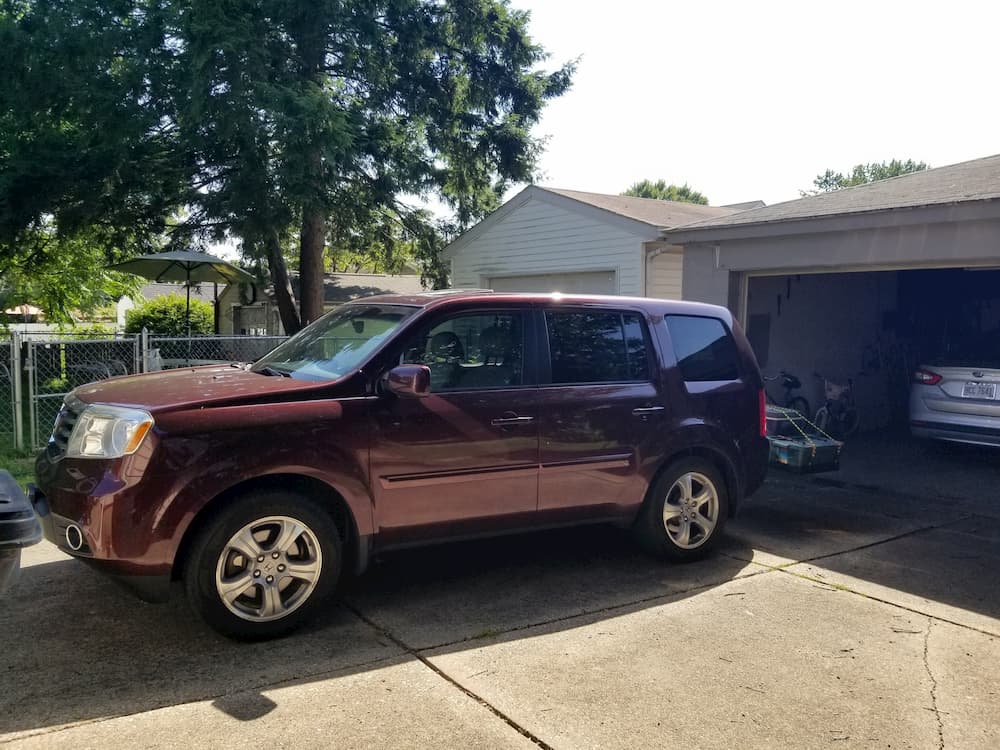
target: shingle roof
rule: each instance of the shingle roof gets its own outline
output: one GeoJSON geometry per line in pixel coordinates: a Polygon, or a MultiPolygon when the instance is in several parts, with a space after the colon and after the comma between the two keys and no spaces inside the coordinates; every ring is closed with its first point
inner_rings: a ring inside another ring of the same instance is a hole
{"type": "MultiPolygon", "coordinates": [[[[336,305],[364,297],[385,294],[411,295],[425,291],[422,285],[420,276],[408,274],[394,276],[379,274],[353,273],[324,274],[324,305],[336,305]]],[[[300,289],[300,275],[295,271],[288,273],[294,294],[298,297],[300,289]]],[[[266,296],[273,297],[273,286],[269,285],[265,290],[266,296]]]]}
{"type": "MultiPolygon", "coordinates": [[[[163,296],[175,295],[186,296],[186,289],[183,283],[156,282],[143,285],[140,291],[140,296],[147,300],[151,300],[163,296]]],[[[198,283],[191,286],[191,298],[209,302],[214,301],[214,294],[213,285],[209,283],[198,283]]],[[[219,288],[220,293],[226,285],[220,283],[219,288]]]]}
{"type": "Polygon", "coordinates": [[[659,228],[675,227],[697,221],[727,216],[734,213],[739,209],[717,207],[681,202],[616,195],[610,195],[542,187],[538,189],[568,198],[659,228]]]}
{"type": "Polygon", "coordinates": [[[995,199],[1000,197],[1000,154],[974,160],[908,174],[875,182],[741,212],[717,219],[700,220],[683,227],[683,232],[800,220],[838,215],[873,212],[895,209],[995,199]]]}

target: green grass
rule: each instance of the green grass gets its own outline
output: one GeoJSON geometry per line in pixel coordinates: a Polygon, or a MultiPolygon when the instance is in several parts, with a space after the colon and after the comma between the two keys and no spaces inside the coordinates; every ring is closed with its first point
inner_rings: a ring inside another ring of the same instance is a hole
{"type": "Polygon", "coordinates": [[[23,487],[34,480],[34,454],[30,452],[19,452],[9,445],[0,443],[0,469],[8,470],[18,483],[23,487]]]}

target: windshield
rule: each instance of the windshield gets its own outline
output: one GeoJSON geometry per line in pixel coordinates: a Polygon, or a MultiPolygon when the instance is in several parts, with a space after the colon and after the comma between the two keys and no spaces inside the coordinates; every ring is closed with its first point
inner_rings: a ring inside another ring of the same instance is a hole
{"type": "Polygon", "coordinates": [[[322,317],[283,343],[252,366],[251,371],[267,375],[284,375],[303,380],[333,380],[357,369],[375,349],[391,335],[405,319],[417,312],[420,308],[401,305],[375,305],[349,304],[322,317]]]}

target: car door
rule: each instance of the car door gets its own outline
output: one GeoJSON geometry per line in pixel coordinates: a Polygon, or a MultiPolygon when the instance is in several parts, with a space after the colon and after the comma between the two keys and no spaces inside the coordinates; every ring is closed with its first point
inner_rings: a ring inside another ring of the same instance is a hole
{"type": "Polygon", "coordinates": [[[632,512],[643,499],[658,438],[670,405],[663,398],[657,362],[645,315],[639,310],[551,308],[543,311],[541,325],[548,351],[539,392],[540,444],[539,507],[540,521],[560,522],[597,517],[613,517],[632,512]]]}
{"type": "Polygon", "coordinates": [[[538,454],[537,380],[526,353],[535,346],[527,324],[528,308],[520,306],[446,314],[429,322],[406,340],[395,363],[425,364],[431,370],[431,393],[423,398],[400,398],[389,395],[375,402],[371,464],[380,545],[392,545],[494,531],[531,524],[537,508],[538,454]]]}

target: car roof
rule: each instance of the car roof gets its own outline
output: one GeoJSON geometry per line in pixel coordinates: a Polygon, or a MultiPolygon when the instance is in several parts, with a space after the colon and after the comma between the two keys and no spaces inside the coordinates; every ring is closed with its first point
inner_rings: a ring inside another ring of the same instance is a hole
{"type": "Polygon", "coordinates": [[[654,298],[583,294],[549,293],[496,292],[484,289],[447,289],[405,295],[387,294],[356,299],[347,304],[396,304],[430,308],[480,302],[484,304],[521,302],[539,304],[554,304],[570,306],[632,307],[644,309],[661,314],[682,314],[718,317],[732,319],[728,309],[719,306],[696,302],[658,299],[654,298]]]}

